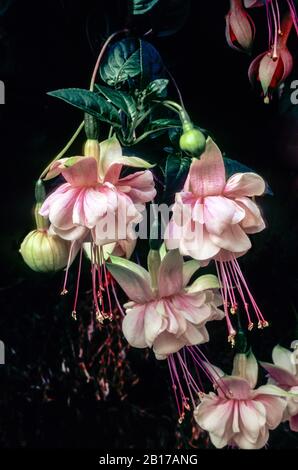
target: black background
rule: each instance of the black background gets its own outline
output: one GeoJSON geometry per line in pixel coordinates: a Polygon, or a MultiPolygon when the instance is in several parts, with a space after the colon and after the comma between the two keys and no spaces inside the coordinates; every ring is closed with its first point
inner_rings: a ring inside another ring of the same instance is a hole
{"type": "MultiPolygon", "coordinates": [[[[122,28],[126,20],[124,2],[91,0],[77,1],[63,0],[26,1],[0,2],[0,79],[4,81],[6,89],[6,103],[0,110],[1,192],[1,231],[0,236],[1,274],[0,339],[6,343],[6,366],[0,366],[1,385],[0,390],[0,445],[4,447],[21,447],[172,448],[178,445],[186,447],[190,437],[187,426],[178,427],[165,365],[137,351],[129,353],[133,372],[139,376],[138,384],[129,388],[128,398],[120,400],[114,395],[105,402],[95,400],[93,388],[74,372],[66,376],[61,373],[61,361],[70,357],[70,343],[76,339],[75,328],[69,314],[69,306],[61,301],[59,294],[62,280],[62,273],[50,276],[34,274],[24,265],[18,252],[20,242],[31,228],[34,182],[45,165],[64,145],[81,120],[80,112],[46,95],[46,91],[70,87],[87,88],[99,48],[106,36],[105,14],[113,18],[113,27],[122,28]]],[[[297,254],[298,124],[293,113],[280,114],[277,100],[267,107],[248,82],[247,69],[251,59],[228,48],[224,35],[224,17],[228,10],[228,1],[219,2],[193,1],[190,15],[184,27],[173,36],[162,38],[146,37],[157,47],[180,87],[189,113],[200,126],[209,130],[229,156],[253,168],[269,182],[274,196],[267,196],[260,202],[268,228],[253,239],[253,248],[243,262],[247,278],[271,326],[266,331],[249,334],[255,353],[260,360],[270,360],[271,349],[278,341],[287,347],[297,336],[295,313],[297,306],[297,254]]],[[[225,340],[224,327],[219,326],[207,348],[210,360],[228,369],[233,355],[225,340]]],[[[284,425],[274,432],[269,445],[273,448],[297,447],[297,437],[284,425]]],[[[265,22],[262,11],[255,11],[258,30],[256,53],[264,49],[265,22]]],[[[74,146],[74,152],[80,153],[82,138],[74,146]]],[[[297,41],[291,37],[292,52],[297,51],[297,41]]],[[[292,79],[298,79],[294,69],[292,79]]],[[[204,446],[204,439],[196,444],[204,446]]]]}

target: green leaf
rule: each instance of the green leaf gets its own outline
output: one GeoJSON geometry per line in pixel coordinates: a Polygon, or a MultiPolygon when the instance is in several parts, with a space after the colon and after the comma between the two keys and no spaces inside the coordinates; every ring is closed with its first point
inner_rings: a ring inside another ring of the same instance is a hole
{"type": "Polygon", "coordinates": [[[151,81],[158,78],[162,78],[164,71],[162,59],[156,49],[149,43],[145,41],[132,38],[126,38],[112,45],[107,55],[100,68],[100,73],[102,80],[111,86],[116,86],[126,81],[134,79],[136,77],[140,78],[140,82],[137,86],[143,88],[151,81]]]}
{"type": "Polygon", "coordinates": [[[180,192],[182,189],[186,179],[189,169],[191,163],[191,159],[187,157],[183,157],[179,154],[170,154],[167,158],[166,162],[165,171],[164,201],[169,203],[176,192],[180,192]]]}
{"type": "Polygon", "coordinates": [[[144,99],[149,99],[147,98],[153,99],[158,98],[162,98],[166,97],[167,93],[167,88],[169,81],[170,80],[164,79],[157,79],[153,81],[147,86],[147,87],[145,91],[145,95],[144,99]]]}
{"type": "Polygon", "coordinates": [[[100,73],[102,80],[112,86],[114,86],[135,76],[140,74],[140,56],[139,41],[131,38],[126,38],[114,44],[109,50],[106,58],[103,62],[100,68],[100,73]]]}
{"type": "Polygon", "coordinates": [[[152,9],[159,1],[160,0],[130,0],[132,5],[132,13],[135,15],[140,15],[146,13],[152,9]]]}
{"type": "Polygon", "coordinates": [[[115,127],[121,127],[121,122],[120,117],[116,108],[109,102],[104,98],[100,96],[95,93],[88,90],[76,88],[70,88],[68,89],[62,89],[53,91],[48,93],[48,95],[61,99],[74,106],[95,117],[100,120],[105,122],[115,127]]]}
{"type": "Polygon", "coordinates": [[[182,121],[171,118],[159,118],[161,119],[156,119],[150,122],[148,127],[151,129],[166,128],[170,128],[168,129],[175,128],[181,128],[181,122],[182,121]]]}
{"type": "Polygon", "coordinates": [[[136,118],[137,111],[136,104],[134,98],[126,92],[114,89],[110,87],[106,87],[101,85],[96,85],[96,89],[104,96],[113,103],[116,107],[120,109],[128,116],[132,119],[136,118]]]}

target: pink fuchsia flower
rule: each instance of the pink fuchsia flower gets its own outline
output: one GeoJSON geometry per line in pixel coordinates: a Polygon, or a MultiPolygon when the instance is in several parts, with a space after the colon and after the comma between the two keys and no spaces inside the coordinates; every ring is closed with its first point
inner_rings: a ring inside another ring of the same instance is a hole
{"type": "Polygon", "coordinates": [[[281,422],[286,405],[286,401],[282,398],[286,393],[277,387],[270,385],[266,385],[255,389],[258,373],[258,366],[255,358],[252,353],[247,358],[245,354],[236,354],[232,373],[229,377],[217,368],[216,375],[221,375],[221,379],[216,379],[218,384],[216,393],[212,392],[202,398],[194,413],[195,420],[202,429],[208,431],[211,441],[215,447],[222,448],[227,445],[236,446],[242,449],[260,449],[267,443],[269,436],[269,430],[275,429],[281,422]]]}
{"type": "Polygon", "coordinates": [[[45,201],[40,210],[41,215],[49,218],[54,232],[62,238],[73,241],[84,238],[90,235],[95,245],[102,245],[126,238],[131,233],[130,225],[132,220],[140,221],[141,216],[140,212],[144,209],[144,203],[152,200],[156,194],[152,175],[150,171],[141,171],[122,178],[120,174],[123,166],[145,168],[149,168],[153,166],[138,157],[123,157],[121,146],[115,137],[100,143],[100,158],[98,163],[94,157],[73,157],[56,161],[50,170],[50,176],[61,174],[65,178],[66,182],[58,187],[45,201]],[[112,228],[105,233],[103,225],[109,221],[112,228]],[[124,233],[120,232],[124,226],[124,233]]]}
{"type": "Polygon", "coordinates": [[[130,300],[124,306],[126,313],[122,325],[124,336],[133,347],[140,348],[152,347],[157,359],[164,359],[169,355],[179,350],[184,346],[204,343],[208,341],[209,337],[206,327],[207,322],[224,318],[223,312],[216,307],[223,303],[218,293],[219,284],[216,276],[210,275],[201,276],[191,285],[187,287],[189,280],[199,267],[199,263],[193,260],[183,263],[183,258],[176,249],[167,253],[162,260],[158,259],[158,251],[154,268],[149,272],[140,266],[122,258],[111,257],[112,263],[107,264],[109,271],[125,292],[130,300]]]}
{"type": "Polygon", "coordinates": [[[226,17],[226,30],[225,32],[227,41],[230,47],[240,51],[250,52],[253,42],[255,34],[255,28],[253,20],[250,16],[246,11],[243,6],[242,0],[230,0],[230,10],[226,17]]]}
{"type": "Polygon", "coordinates": [[[293,396],[287,397],[287,407],[284,414],[284,420],[288,420],[292,431],[298,432],[298,357],[297,350],[292,352],[278,345],[273,349],[272,356],[274,364],[262,362],[261,364],[269,374],[270,378],[280,387],[292,393],[293,396]],[[297,397],[294,396],[296,393],[297,397]]]}
{"type": "MultiPolygon", "coordinates": [[[[273,42],[269,47],[269,51],[261,54],[254,59],[249,68],[248,74],[250,82],[253,84],[257,82],[260,82],[265,103],[269,103],[272,94],[279,86],[290,75],[293,65],[293,61],[292,56],[287,47],[287,40],[293,24],[293,20],[289,14],[287,14],[278,30],[275,34],[273,42]]],[[[270,38],[270,43],[273,41],[270,38]]]]}
{"type": "Polygon", "coordinates": [[[232,326],[229,316],[228,307],[231,307],[231,313],[236,313],[237,309],[236,288],[241,299],[248,318],[250,330],[253,325],[248,308],[248,300],[252,304],[258,320],[259,327],[268,326],[251,294],[236,258],[246,253],[252,247],[248,235],[262,231],[266,227],[257,204],[250,198],[263,194],[265,190],[265,182],[260,176],[254,173],[236,173],[226,181],[224,163],[221,152],[214,142],[209,138],[206,145],[206,149],[200,160],[193,159],[183,191],[177,194],[173,210],[173,216],[166,229],[165,238],[166,245],[170,249],[178,249],[182,255],[190,256],[195,259],[206,264],[211,260],[215,260],[218,275],[220,279],[221,287],[229,333],[229,340],[233,343],[236,332],[232,326]]]}
{"type": "MultiPolygon", "coordinates": [[[[63,239],[71,241],[71,246],[64,284],[62,293],[67,293],[66,286],[69,266],[80,249],[81,251],[74,308],[75,315],[80,274],[83,242],[90,242],[93,294],[97,317],[102,319],[103,303],[103,297],[102,293],[109,282],[104,262],[105,258],[103,245],[128,241],[127,250],[135,243],[135,236],[134,225],[142,219],[142,212],[145,208],[145,203],[152,200],[156,194],[152,174],[149,170],[137,172],[122,178],[120,174],[123,166],[130,167],[149,168],[153,166],[138,157],[123,157],[121,146],[115,137],[100,143],[99,162],[95,156],[74,157],[57,160],[50,169],[46,179],[62,174],[66,181],[47,197],[40,210],[41,215],[49,218],[51,224],[50,231],[63,239]]],[[[108,302],[110,315],[112,310],[110,297],[107,289],[108,302]]]]}

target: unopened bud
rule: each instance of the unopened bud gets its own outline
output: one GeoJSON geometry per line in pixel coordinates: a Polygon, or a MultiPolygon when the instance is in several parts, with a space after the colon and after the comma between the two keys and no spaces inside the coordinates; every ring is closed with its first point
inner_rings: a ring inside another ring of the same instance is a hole
{"type": "Polygon", "coordinates": [[[38,230],[38,229],[30,232],[23,241],[20,248],[20,252],[26,264],[33,270],[37,272],[55,272],[65,267],[68,261],[69,249],[69,242],[62,239],[55,235],[50,235],[47,230],[38,230]]]}

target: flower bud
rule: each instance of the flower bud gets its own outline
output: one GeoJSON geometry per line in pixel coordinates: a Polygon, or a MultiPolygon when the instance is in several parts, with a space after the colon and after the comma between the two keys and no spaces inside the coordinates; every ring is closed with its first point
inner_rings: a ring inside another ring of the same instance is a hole
{"type": "Polygon", "coordinates": [[[206,144],[206,140],[204,134],[200,130],[193,128],[188,129],[183,128],[183,133],[180,138],[179,145],[180,145],[180,149],[194,157],[198,157],[204,152],[206,144]]]}
{"type": "Polygon", "coordinates": [[[230,0],[230,10],[226,17],[226,38],[229,45],[231,48],[241,51],[250,52],[253,42],[255,34],[255,27],[252,19],[243,7],[242,0],[230,0]]]}
{"type": "Polygon", "coordinates": [[[23,241],[20,248],[20,252],[26,264],[33,270],[37,272],[47,272],[58,271],[67,265],[69,250],[69,242],[61,239],[61,238],[55,235],[50,235],[47,230],[38,230],[38,229],[30,232],[23,241]]]}

